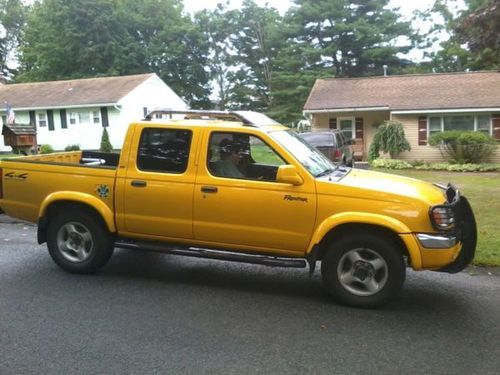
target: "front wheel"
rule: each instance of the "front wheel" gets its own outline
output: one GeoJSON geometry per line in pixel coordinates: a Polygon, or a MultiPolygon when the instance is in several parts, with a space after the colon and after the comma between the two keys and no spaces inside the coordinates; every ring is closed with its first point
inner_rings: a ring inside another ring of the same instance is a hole
{"type": "Polygon", "coordinates": [[[401,254],[392,242],[382,237],[374,235],[356,235],[342,238],[332,244],[322,262],[321,269],[323,282],[327,290],[336,301],[349,305],[364,308],[374,308],[379,307],[386,303],[400,291],[405,279],[405,264],[401,254]]]}
{"type": "Polygon", "coordinates": [[[63,269],[68,272],[84,274],[93,273],[107,263],[113,252],[113,241],[111,235],[96,216],[85,211],[77,211],[75,212],[68,212],[59,214],[52,219],[49,225],[47,236],[47,244],[49,252],[53,260],[63,269]]]}

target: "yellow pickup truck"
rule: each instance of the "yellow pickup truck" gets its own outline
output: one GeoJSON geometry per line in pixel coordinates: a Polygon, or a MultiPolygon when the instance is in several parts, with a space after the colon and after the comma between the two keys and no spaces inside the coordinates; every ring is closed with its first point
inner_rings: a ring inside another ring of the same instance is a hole
{"type": "Polygon", "coordinates": [[[324,286],[334,299],[344,304],[367,308],[380,306],[396,295],[403,285],[407,265],[416,270],[433,270],[454,273],[466,267],[474,256],[477,234],[474,216],[467,199],[452,185],[440,186],[413,179],[335,165],[287,127],[235,113],[218,111],[155,111],[143,120],[130,125],[120,154],[80,151],[18,157],[1,161],[0,207],[8,215],[38,224],[38,243],[46,243],[51,257],[64,270],[75,273],[92,273],[107,263],[116,247],[285,267],[308,267],[311,275],[319,261],[324,286]]]}

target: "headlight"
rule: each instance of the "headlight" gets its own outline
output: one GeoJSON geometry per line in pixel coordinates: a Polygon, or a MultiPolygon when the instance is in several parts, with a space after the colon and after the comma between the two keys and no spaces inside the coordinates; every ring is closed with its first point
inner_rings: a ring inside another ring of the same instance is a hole
{"type": "Polygon", "coordinates": [[[455,221],[454,217],[454,213],[451,207],[443,206],[436,206],[431,209],[430,214],[431,223],[432,222],[436,229],[441,230],[449,230],[453,228],[455,221]]]}

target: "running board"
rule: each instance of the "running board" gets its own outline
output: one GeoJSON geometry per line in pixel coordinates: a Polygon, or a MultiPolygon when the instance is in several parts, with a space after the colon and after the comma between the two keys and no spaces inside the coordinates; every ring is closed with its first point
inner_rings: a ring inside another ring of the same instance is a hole
{"type": "Polygon", "coordinates": [[[187,247],[175,247],[157,243],[141,242],[135,242],[119,240],[115,242],[115,247],[120,248],[137,250],[158,252],[179,255],[202,258],[238,262],[263,265],[277,267],[302,268],[306,268],[306,260],[299,258],[275,257],[266,255],[262,255],[247,253],[239,253],[226,251],[201,248],[187,247]]]}

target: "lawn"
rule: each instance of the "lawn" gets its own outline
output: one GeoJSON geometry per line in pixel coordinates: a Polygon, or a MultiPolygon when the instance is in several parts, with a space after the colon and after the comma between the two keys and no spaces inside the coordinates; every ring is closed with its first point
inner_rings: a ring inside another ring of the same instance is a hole
{"type": "Polygon", "coordinates": [[[11,154],[0,154],[0,160],[6,158],[14,157],[19,156],[21,155],[11,154]]]}
{"type": "Polygon", "coordinates": [[[437,182],[445,184],[451,182],[458,187],[462,194],[468,198],[474,210],[478,228],[478,244],[475,258],[473,262],[477,265],[500,266],[500,173],[458,173],[435,171],[393,170],[388,171],[384,169],[384,172],[407,176],[424,180],[435,183],[437,182]]]}

